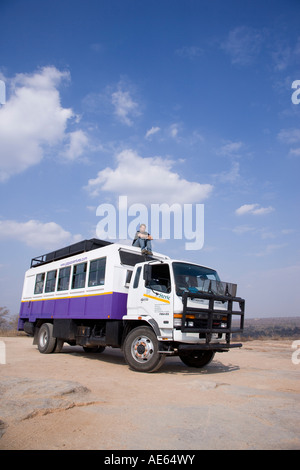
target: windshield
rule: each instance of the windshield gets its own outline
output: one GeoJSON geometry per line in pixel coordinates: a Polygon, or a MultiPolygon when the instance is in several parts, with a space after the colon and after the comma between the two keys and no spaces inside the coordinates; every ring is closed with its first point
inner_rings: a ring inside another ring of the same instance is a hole
{"type": "Polygon", "coordinates": [[[218,290],[217,287],[219,285],[220,281],[219,277],[216,271],[205,267],[182,262],[173,262],[173,267],[175,279],[176,289],[176,293],[181,296],[185,292],[197,293],[198,292],[209,292],[218,290]]]}

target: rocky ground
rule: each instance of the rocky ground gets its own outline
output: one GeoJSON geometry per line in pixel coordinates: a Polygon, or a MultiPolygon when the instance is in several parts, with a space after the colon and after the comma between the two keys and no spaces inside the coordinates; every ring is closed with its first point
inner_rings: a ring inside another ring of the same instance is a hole
{"type": "Polygon", "coordinates": [[[129,370],[120,350],[108,348],[101,354],[87,354],[79,347],[65,346],[60,354],[42,355],[32,343],[32,337],[0,337],[5,344],[6,364],[0,364],[0,449],[118,449],[122,450],[159,449],[187,450],[212,449],[300,449],[300,400],[300,365],[292,361],[292,340],[254,341],[246,342],[242,349],[234,349],[227,353],[217,354],[211,364],[200,370],[186,367],[176,356],[167,358],[162,368],[155,374],[141,374],[129,370]]]}

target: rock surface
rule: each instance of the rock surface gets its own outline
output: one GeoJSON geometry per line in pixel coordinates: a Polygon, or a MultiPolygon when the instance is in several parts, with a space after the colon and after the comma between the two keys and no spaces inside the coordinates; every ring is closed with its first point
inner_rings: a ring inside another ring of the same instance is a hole
{"type": "Polygon", "coordinates": [[[6,344],[6,364],[0,366],[0,449],[124,449],[128,450],[151,449],[197,450],[202,449],[300,449],[300,410],[299,403],[300,381],[300,365],[292,362],[292,341],[254,341],[245,343],[242,349],[216,355],[214,360],[203,369],[188,368],[176,357],[168,357],[159,372],[152,374],[142,374],[131,371],[126,365],[121,351],[108,348],[101,354],[85,354],[81,348],[65,345],[60,354],[41,355],[28,337],[1,338],[6,344]]]}

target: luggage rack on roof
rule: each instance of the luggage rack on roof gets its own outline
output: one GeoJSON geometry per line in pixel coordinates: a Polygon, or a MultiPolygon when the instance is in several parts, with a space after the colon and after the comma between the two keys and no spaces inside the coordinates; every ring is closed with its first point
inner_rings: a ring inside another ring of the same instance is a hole
{"type": "Polygon", "coordinates": [[[35,267],[54,261],[65,258],[70,256],[89,251],[106,246],[112,244],[112,242],[97,239],[93,238],[94,239],[84,240],[79,242],[60,249],[40,256],[36,257],[31,260],[31,268],[35,267]]]}

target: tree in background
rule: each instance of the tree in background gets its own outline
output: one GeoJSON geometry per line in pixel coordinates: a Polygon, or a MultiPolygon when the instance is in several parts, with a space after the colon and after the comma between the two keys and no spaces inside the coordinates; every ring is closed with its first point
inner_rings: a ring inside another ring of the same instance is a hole
{"type": "Polygon", "coordinates": [[[0,307],[0,330],[5,331],[16,329],[17,329],[18,315],[11,316],[9,310],[5,307],[0,307]]]}

